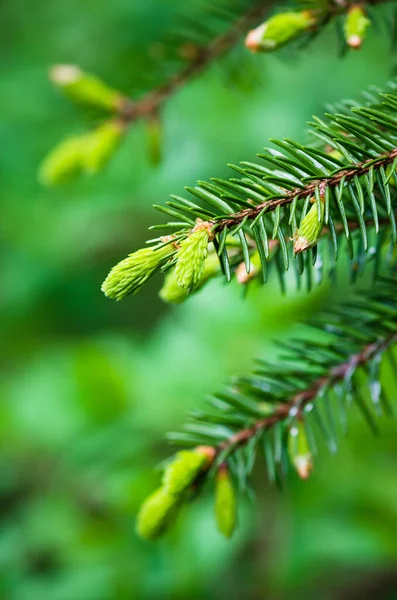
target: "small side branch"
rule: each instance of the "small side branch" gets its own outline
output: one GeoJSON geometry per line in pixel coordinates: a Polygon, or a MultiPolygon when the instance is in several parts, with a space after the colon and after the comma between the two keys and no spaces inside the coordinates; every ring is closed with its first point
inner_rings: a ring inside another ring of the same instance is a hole
{"type": "Polygon", "coordinates": [[[231,448],[235,449],[246,444],[259,432],[271,428],[278,423],[284,421],[293,409],[297,409],[297,414],[301,413],[305,406],[316,399],[322,389],[344,379],[349,371],[369,363],[376,355],[385,350],[391,345],[397,341],[397,334],[394,333],[383,339],[378,340],[364,347],[362,351],[351,356],[348,361],[342,363],[333,368],[328,375],[321,377],[315,381],[311,387],[294,395],[291,399],[284,403],[271,415],[257,421],[251,426],[236,433],[216,447],[217,454],[226,451],[231,448]]]}
{"type": "Polygon", "coordinates": [[[125,124],[130,125],[138,119],[156,115],[160,108],[182,87],[208,67],[212,63],[232,49],[247,30],[263,17],[272,5],[271,0],[261,0],[250,10],[233,24],[227,32],[217,37],[207,46],[199,49],[194,59],[185,67],[174,75],[164,84],[149,92],[139,101],[126,100],[121,112],[120,116],[125,124]]]}

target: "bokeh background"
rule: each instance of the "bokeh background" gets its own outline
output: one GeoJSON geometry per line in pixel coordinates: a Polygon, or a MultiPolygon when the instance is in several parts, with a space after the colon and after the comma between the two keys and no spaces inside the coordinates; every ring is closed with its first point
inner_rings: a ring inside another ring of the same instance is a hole
{"type": "MultiPolygon", "coordinates": [[[[385,28],[373,28],[362,50],[338,59],[335,33],[331,27],[300,55],[251,57],[242,49],[233,57],[219,62],[171,99],[164,112],[163,162],[155,168],[148,161],[146,132],[142,123],[135,126],[105,173],[48,190],[37,182],[37,168],[45,153],[67,134],[85,129],[90,118],[55,91],[47,80],[47,68],[55,62],[76,63],[126,92],[144,85],[149,63],[162,74],[160,39],[177,24],[178,13],[190,10],[190,3],[167,0],[72,0],[66,2],[16,0],[2,3],[0,23],[1,65],[0,124],[1,147],[0,294],[1,341],[0,470],[0,597],[9,600],[94,600],[215,598],[279,599],[320,598],[397,598],[397,448],[395,422],[381,422],[382,435],[375,440],[358,415],[336,458],[322,451],[310,481],[303,483],[293,475],[284,494],[269,486],[262,463],[255,472],[257,501],[241,500],[239,530],[231,541],[224,541],[215,529],[211,495],[205,496],[186,510],[174,531],[155,545],[139,540],[134,531],[137,508],[159,482],[158,463],[171,452],[163,434],[181,426],[190,407],[202,404],[205,395],[220,387],[227,376],[248,370],[253,356],[267,357],[272,350],[272,339],[289,334],[308,315],[350,293],[349,287],[331,288],[326,281],[310,295],[291,289],[281,301],[277,281],[251,288],[245,298],[237,285],[214,281],[183,305],[169,308],[156,297],[161,281],[155,279],[141,294],[117,304],[105,298],[99,288],[111,266],[145,241],[148,226],[162,219],[151,207],[199,179],[227,175],[226,163],[252,159],[271,136],[305,139],[305,124],[312,114],[322,114],[325,103],[353,96],[370,84],[383,85],[392,74],[393,56],[385,28]]],[[[384,378],[392,397],[397,391],[387,370],[384,378]]]]}

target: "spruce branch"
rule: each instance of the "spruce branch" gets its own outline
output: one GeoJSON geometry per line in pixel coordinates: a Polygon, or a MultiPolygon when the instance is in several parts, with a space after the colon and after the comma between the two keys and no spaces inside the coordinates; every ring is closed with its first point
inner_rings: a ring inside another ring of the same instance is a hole
{"type": "MultiPolygon", "coordinates": [[[[71,100],[105,115],[105,119],[99,127],[83,135],[67,138],[55,147],[45,158],[39,170],[39,180],[45,185],[53,185],[64,182],[81,173],[88,174],[96,173],[106,165],[115,153],[119,144],[133,124],[141,120],[146,124],[149,156],[154,164],[160,160],[162,139],[161,116],[162,108],[169,99],[212,64],[233,49],[251,26],[264,15],[272,4],[274,0],[243,0],[232,3],[225,0],[224,10],[218,10],[223,6],[214,7],[209,3],[205,10],[196,16],[198,22],[203,23],[207,39],[198,45],[191,42],[193,50],[187,57],[179,56],[181,48],[189,44],[189,39],[167,41],[172,49],[178,43],[177,62],[174,55],[172,62],[173,74],[159,84],[163,77],[157,70],[154,63],[150,68],[152,87],[137,99],[112,88],[95,76],[85,72],[76,65],[54,64],[49,71],[50,80],[71,100]],[[92,139],[96,147],[95,155],[87,165],[84,159],[87,145],[92,146],[92,139]],[[110,129],[117,129],[117,139],[110,139],[106,132],[110,129]]],[[[165,56],[163,66],[166,71],[167,61],[165,56]]],[[[165,39],[163,45],[168,46],[165,39]]]]}
{"type": "MultiPolygon", "coordinates": [[[[339,106],[335,112],[326,114],[325,120],[315,119],[310,125],[314,140],[311,144],[303,145],[290,140],[270,140],[282,150],[267,148],[259,157],[265,160],[265,164],[246,162],[229,166],[241,176],[227,180],[214,178],[209,182],[199,181],[197,187],[185,189],[199,202],[173,195],[170,202],[154,207],[174,219],[167,224],[152,227],[170,229],[174,240],[192,237],[198,222],[203,222],[212,234],[214,248],[220,259],[220,268],[229,280],[240,261],[234,247],[230,248],[230,239],[236,240],[245,264],[246,276],[250,275],[253,252],[257,252],[263,282],[267,280],[268,264],[275,262],[280,275],[293,264],[300,278],[309,260],[294,260],[297,254],[317,253],[317,242],[328,232],[334,263],[339,257],[338,243],[340,238],[345,239],[352,261],[356,252],[361,256],[368,252],[370,236],[374,233],[397,242],[396,212],[397,188],[397,102],[396,85],[392,82],[385,93],[370,94],[370,99],[361,106],[356,103],[339,106]],[[359,239],[359,248],[354,249],[353,235],[359,239]]],[[[382,251],[382,238],[375,248],[376,255],[382,251]]],[[[196,280],[189,290],[193,291],[200,281],[196,280]]],[[[158,243],[164,238],[155,238],[152,242],[158,243]]],[[[131,254],[131,265],[135,260],[131,254]]]]}
{"type": "MultiPolygon", "coordinates": [[[[139,120],[145,121],[147,133],[149,157],[153,163],[158,163],[161,157],[162,130],[161,115],[163,107],[172,96],[214,62],[233,49],[251,26],[258,22],[273,4],[274,0],[242,0],[235,6],[225,5],[221,18],[212,19],[212,11],[220,8],[209,5],[204,13],[197,16],[197,21],[204,24],[207,39],[198,44],[191,41],[191,49],[181,67],[181,54],[176,66],[173,60],[173,74],[159,84],[155,65],[149,66],[154,86],[145,87],[146,92],[138,99],[114,89],[95,76],[85,72],[75,65],[54,65],[50,70],[50,80],[72,100],[106,114],[106,118],[99,127],[83,135],[67,138],[52,150],[44,160],[39,173],[40,181],[46,185],[52,185],[66,181],[81,173],[90,175],[104,168],[111,159],[131,126],[139,120]],[[224,25],[219,32],[220,20],[224,25]],[[89,159],[84,159],[88,149],[89,159]],[[213,29],[212,20],[216,25],[213,29]]],[[[295,38],[307,35],[311,38],[323,29],[331,18],[346,14],[344,29],[347,44],[354,48],[360,47],[370,21],[366,14],[366,8],[388,0],[371,0],[358,4],[354,2],[333,0],[317,0],[313,3],[300,3],[299,10],[277,14],[248,34],[245,44],[252,50],[273,50],[295,38]]],[[[190,43],[185,38],[177,51],[177,57],[182,48],[190,43]]],[[[164,57],[164,67],[168,63],[164,57]]]]}
{"type": "Polygon", "coordinates": [[[346,362],[343,362],[332,368],[328,374],[315,380],[312,386],[305,390],[297,393],[290,399],[283,403],[271,416],[260,419],[250,426],[234,434],[228,439],[217,446],[216,449],[217,454],[235,449],[246,444],[261,431],[271,428],[276,424],[283,421],[289,417],[291,413],[299,419],[302,416],[304,408],[310,403],[316,401],[322,389],[335,385],[338,381],[342,381],[350,371],[355,370],[359,367],[365,365],[369,365],[370,361],[385,350],[390,346],[397,342],[397,333],[392,333],[384,339],[377,340],[367,345],[359,352],[350,356],[346,362]]]}
{"type": "Polygon", "coordinates": [[[139,119],[146,118],[156,115],[167,101],[178,91],[234,47],[249,28],[267,12],[272,4],[271,0],[261,0],[254,3],[253,7],[249,8],[246,13],[235,21],[226,32],[217,36],[205,47],[199,47],[194,57],[189,64],[176,73],[165,83],[150,91],[139,100],[125,99],[120,111],[120,118],[129,126],[139,119]]]}
{"type": "Polygon", "coordinates": [[[380,278],[372,289],[363,289],[352,301],[323,312],[309,322],[309,326],[321,331],[321,335],[309,333],[302,337],[277,342],[283,353],[276,362],[258,361],[258,367],[251,375],[235,378],[226,389],[209,400],[204,408],[193,412],[191,420],[180,433],[168,434],[172,442],[192,447],[190,451],[179,452],[166,468],[162,488],[154,494],[157,498],[167,481],[173,480],[172,490],[166,487],[167,503],[153,506],[152,496],[144,504],[138,520],[138,529],[144,535],[149,515],[149,538],[152,530],[163,533],[170,523],[163,517],[165,508],[173,511],[199,494],[204,484],[215,479],[218,495],[218,478],[228,477],[225,496],[217,501],[217,525],[225,535],[230,536],[234,529],[236,521],[235,483],[241,492],[249,489],[252,469],[259,453],[264,455],[270,480],[282,483],[291,464],[302,479],[307,479],[313,467],[313,458],[317,452],[316,438],[322,435],[332,452],[336,452],[338,433],[346,433],[351,405],[357,406],[373,432],[378,432],[376,417],[391,414],[392,410],[381,384],[381,360],[387,353],[397,381],[397,365],[392,351],[397,343],[397,286],[394,266],[388,278],[380,278]],[[173,504],[169,505],[169,493],[173,493],[173,504]],[[200,465],[192,472],[191,464],[200,465]]]}

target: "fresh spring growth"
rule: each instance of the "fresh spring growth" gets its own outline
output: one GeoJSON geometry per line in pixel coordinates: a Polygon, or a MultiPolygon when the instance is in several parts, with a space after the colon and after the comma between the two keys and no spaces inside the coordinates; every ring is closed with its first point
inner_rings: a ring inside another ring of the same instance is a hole
{"type": "Polygon", "coordinates": [[[152,165],[157,165],[161,162],[162,156],[162,152],[163,132],[162,123],[158,115],[156,114],[148,117],[146,121],[146,130],[147,140],[148,156],[149,160],[152,165]]]}
{"type": "Polygon", "coordinates": [[[176,251],[175,246],[171,243],[166,245],[162,244],[155,246],[143,248],[131,254],[125,259],[113,267],[103,283],[101,288],[105,295],[112,299],[119,300],[130,294],[134,294],[138,292],[147,280],[166,264],[174,255],[176,251]]]}
{"type": "Polygon", "coordinates": [[[247,48],[253,52],[264,52],[274,50],[287,43],[300,34],[309,30],[315,26],[316,20],[312,12],[307,10],[296,12],[288,12],[275,15],[247,34],[245,43],[247,48]]]}
{"type": "Polygon", "coordinates": [[[309,248],[314,246],[317,242],[322,229],[324,217],[324,211],[325,209],[324,202],[320,201],[320,211],[318,210],[317,203],[313,203],[309,211],[301,221],[299,229],[297,229],[294,235],[294,252],[299,253],[309,248]]]}
{"type": "Polygon", "coordinates": [[[229,538],[233,535],[237,522],[237,502],[236,495],[229,471],[226,465],[222,465],[216,476],[215,486],[215,513],[217,525],[219,530],[225,537],[229,538]]]}
{"type": "Polygon", "coordinates": [[[89,174],[95,174],[101,170],[111,158],[118,147],[121,141],[124,131],[124,127],[121,121],[115,119],[105,122],[86,136],[85,141],[84,150],[82,156],[82,169],[89,174]]]}
{"type": "MultiPolygon", "coordinates": [[[[159,293],[160,298],[165,302],[170,303],[182,303],[187,297],[186,290],[179,286],[175,270],[173,267],[167,274],[163,285],[159,293]]],[[[201,289],[208,280],[219,273],[221,269],[219,259],[215,252],[209,252],[204,262],[204,267],[200,278],[194,289],[195,292],[201,289]]]]}
{"type": "Polygon", "coordinates": [[[200,472],[208,466],[212,460],[215,451],[210,447],[198,447],[193,450],[184,450],[177,453],[171,463],[166,467],[162,482],[164,487],[172,494],[179,495],[185,491],[192,483],[200,472]]]}
{"type": "Polygon", "coordinates": [[[146,499],[142,505],[137,518],[137,532],[140,537],[151,540],[155,540],[167,531],[176,519],[181,503],[181,499],[173,495],[164,487],[160,487],[146,499]]]}
{"type": "Polygon", "coordinates": [[[119,110],[123,103],[123,97],[121,93],[107,86],[106,84],[96,77],[83,71],[78,67],[74,65],[59,64],[52,67],[49,73],[50,80],[68,96],[71,100],[98,108],[113,112],[119,110]]]}
{"type": "Polygon", "coordinates": [[[363,42],[367,28],[370,24],[370,20],[367,17],[362,7],[358,5],[353,5],[349,10],[346,17],[344,25],[344,30],[346,42],[351,48],[356,49],[360,48],[363,42]]]}
{"type": "Polygon", "coordinates": [[[308,479],[313,468],[312,455],[309,447],[304,425],[299,419],[291,428],[289,432],[288,449],[290,459],[301,479],[308,479]]]}
{"type": "Polygon", "coordinates": [[[194,289],[200,280],[204,269],[204,265],[208,250],[208,245],[213,236],[211,229],[211,223],[202,221],[201,219],[197,219],[196,224],[192,231],[180,244],[177,255],[177,260],[175,268],[175,275],[178,286],[188,293],[194,289]]]}
{"type": "Polygon", "coordinates": [[[85,150],[86,140],[86,135],[83,134],[70,137],[63,141],[50,151],[41,164],[39,171],[39,179],[42,184],[48,186],[55,185],[66,182],[73,178],[81,171],[82,159],[85,150]]]}
{"type": "Polygon", "coordinates": [[[215,455],[215,449],[209,446],[200,446],[191,451],[181,451],[176,454],[173,461],[166,467],[163,478],[161,487],[148,497],[141,507],[137,519],[137,533],[144,538],[153,540],[164,534],[173,523],[181,507],[186,499],[186,493],[201,471],[209,467],[215,455]]]}

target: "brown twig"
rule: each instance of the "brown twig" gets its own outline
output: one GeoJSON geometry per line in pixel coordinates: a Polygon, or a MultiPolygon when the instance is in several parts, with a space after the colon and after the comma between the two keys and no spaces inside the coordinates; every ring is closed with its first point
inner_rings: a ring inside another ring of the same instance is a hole
{"type": "Polygon", "coordinates": [[[361,162],[341,170],[333,176],[321,178],[312,181],[302,188],[295,188],[289,191],[281,198],[265,201],[251,208],[247,208],[214,222],[214,231],[217,232],[223,231],[224,227],[231,228],[241,223],[244,219],[253,220],[263,211],[266,213],[274,211],[278,207],[284,206],[292,203],[295,198],[302,199],[314,194],[317,187],[320,191],[320,195],[323,195],[325,188],[334,188],[338,186],[342,180],[349,181],[355,177],[359,177],[369,172],[372,166],[385,167],[392,163],[397,156],[397,148],[380,156],[377,160],[372,159],[361,162]]]}
{"type": "Polygon", "coordinates": [[[265,15],[272,4],[272,0],[260,0],[250,10],[233,24],[227,32],[217,37],[205,47],[199,48],[195,56],[188,65],[174,75],[164,84],[149,92],[138,101],[126,100],[121,110],[120,116],[124,123],[129,125],[141,118],[147,118],[157,114],[159,110],[166,101],[183,86],[203,71],[206,67],[229,51],[247,31],[254,24],[265,15]]]}

